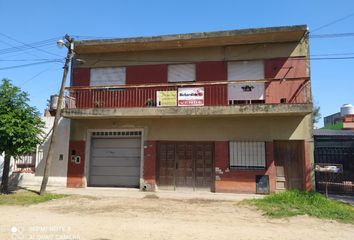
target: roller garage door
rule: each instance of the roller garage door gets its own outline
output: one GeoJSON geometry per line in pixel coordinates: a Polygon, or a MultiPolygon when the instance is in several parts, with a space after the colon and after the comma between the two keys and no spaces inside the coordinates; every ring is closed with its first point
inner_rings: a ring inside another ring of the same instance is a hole
{"type": "Polygon", "coordinates": [[[141,138],[133,137],[125,138],[92,138],[91,145],[91,152],[89,176],[89,186],[95,186],[120,187],[139,187],[140,171],[141,147],[141,138]]]}

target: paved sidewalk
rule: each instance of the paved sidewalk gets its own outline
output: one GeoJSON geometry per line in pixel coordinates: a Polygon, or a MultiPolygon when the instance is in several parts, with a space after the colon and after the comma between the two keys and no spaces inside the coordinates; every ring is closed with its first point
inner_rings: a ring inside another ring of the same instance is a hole
{"type": "Polygon", "coordinates": [[[245,199],[261,198],[265,195],[249,194],[219,193],[205,192],[182,192],[168,191],[162,190],[155,192],[145,192],[138,189],[122,188],[99,188],[95,187],[81,188],[54,188],[48,187],[47,190],[51,192],[64,194],[79,195],[99,197],[119,197],[139,199],[153,197],[164,199],[179,199],[183,200],[194,199],[213,200],[218,201],[241,201],[245,199]]]}

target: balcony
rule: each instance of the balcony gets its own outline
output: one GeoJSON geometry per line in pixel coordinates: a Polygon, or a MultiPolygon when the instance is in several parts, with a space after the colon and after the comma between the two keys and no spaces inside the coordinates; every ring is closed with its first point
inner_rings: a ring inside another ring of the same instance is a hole
{"type": "Polygon", "coordinates": [[[270,80],[266,79],[249,81],[221,81],[209,82],[175,83],[140,85],[109,86],[81,87],[67,87],[65,110],[63,110],[63,116],[70,118],[79,118],[83,117],[87,118],[108,117],[141,117],[174,116],[196,115],[200,116],[231,115],[278,114],[286,115],[293,114],[297,114],[306,115],[312,111],[310,88],[309,79],[299,78],[291,78],[293,79],[270,80]]]}

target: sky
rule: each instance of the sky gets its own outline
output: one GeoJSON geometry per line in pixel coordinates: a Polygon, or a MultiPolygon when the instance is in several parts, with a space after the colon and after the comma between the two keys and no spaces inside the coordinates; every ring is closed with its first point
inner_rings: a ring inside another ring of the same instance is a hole
{"type": "MultiPolygon", "coordinates": [[[[325,116],[339,111],[342,104],[349,103],[354,104],[354,21],[354,15],[343,20],[340,19],[354,13],[354,0],[304,0],[292,1],[278,0],[256,1],[190,0],[133,0],[125,1],[101,0],[97,1],[83,0],[63,0],[59,1],[37,0],[0,0],[0,79],[5,78],[11,79],[13,84],[30,94],[30,104],[36,107],[41,113],[45,109],[49,96],[58,92],[62,75],[62,63],[56,59],[63,59],[66,53],[65,49],[56,49],[56,41],[67,33],[82,40],[85,36],[115,38],[212,31],[305,24],[309,26],[310,34],[317,35],[343,33],[353,33],[345,37],[311,38],[310,44],[311,62],[311,75],[314,103],[320,107],[321,116],[325,116]],[[20,45],[43,41],[43,46],[29,48],[25,51],[9,52],[5,49],[16,46],[15,50],[21,50],[20,45]],[[4,68],[27,64],[37,63],[42,61],[46,63],[9,69],[4,68]],[[340,20],[326,27],[324,25],[340,20]],[[348,59],[327,59],[340,57],[348,59]],[[56,62],[47,62],[52,60],[56,62]]],[[[322,119],[318,125],[323,125],[322,119]]]]}

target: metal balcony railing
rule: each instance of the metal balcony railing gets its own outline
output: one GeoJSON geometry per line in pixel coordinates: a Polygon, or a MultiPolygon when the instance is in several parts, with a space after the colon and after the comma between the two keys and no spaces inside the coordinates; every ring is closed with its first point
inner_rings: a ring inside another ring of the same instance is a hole
{"type": "Polygon", "coordinates": [[[148,107],[171,106],[181,106],[179,93],[187,89],[198,89],[202,91],[202,102],[198,102],[197,106],[221,106],[245,104],[284,104],[289,103],[293,104],[300,103],[311,103],[310,85],[308,78],[291,78],[293,79],[269,80],[265,79],[249,81],[225,81],[203,82],[154,84],[136,85],[107,86],[75,87],[67,87],[65,107],[70,109],[77,108],[127,108],[148,107]],[[168,105],[163,102],[168,100],[157,97],[162,95],[161,92],[167,92],[171,93],[168,105]],[[173,99],[175,97],[175,104],[173,99]]]}

